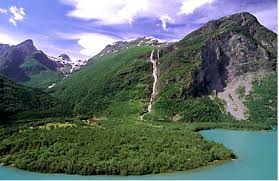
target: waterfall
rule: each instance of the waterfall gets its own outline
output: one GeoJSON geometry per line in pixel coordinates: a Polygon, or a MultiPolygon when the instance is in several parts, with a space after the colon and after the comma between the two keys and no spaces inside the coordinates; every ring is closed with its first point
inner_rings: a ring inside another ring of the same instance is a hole
{"type": "Polygon", "coordinates": [[[156,91],[156,87],[158,79],[157,63],[157,61],[159,58],[159,50],[157,50],[157,56],[158,57],[154,58],[154,51],[155,53],[154,49],[151,53],[150,58],[150,60],[153,66],[153,70],[152,73],[154,81],[153,84],[152,92],[149,103],[148,108],[148,112],[151,112],[152,110],[152,104],[157,92],[156,91]]]}
{"type": "Polygon", "coordinates": [[[158,57],[154,58],[155,49],[154,51],[153,49],[150,55],[150,61],[152,64],[153,69],[152,70],[153,80],[154,78],[152,89],[152,94],[151,94],[148,107],[148,111],[144,113],[140,116],[140,119],[143,120],[143,116],[147,113],[150,113],[152,110],[152,104],[155,97],[157,93],[156,86],[157,86],[158,76],[157,62],[159,59],[159,50],[157,50],[157,56],[158,57]]]}

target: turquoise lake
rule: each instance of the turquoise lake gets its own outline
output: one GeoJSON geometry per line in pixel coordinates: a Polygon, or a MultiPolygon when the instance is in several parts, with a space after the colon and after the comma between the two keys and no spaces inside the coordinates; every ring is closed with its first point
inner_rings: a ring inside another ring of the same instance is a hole
{"type": "Polygon", "coordinates": [[[234,180],[245,179],[254,180],[258,179],[263,180],[277,180],[277,130],[268,131],[266,132],[244,131],[238,131],[218,129],[214,130],[208,130],[200,132],[205,139],[225,144],[224,145],[228,148],[232,149],[239,159],[233,161],[229,161],[221,164],[194,170],[187,172],[183,172],[168,174],[151,175],[141,176],[82,176],[74,175],[52,174],[43,174],[25,171],[13,168],[5,167],[4,166],[0,167],[0,179],[26,179],[30,180],[33,179],[64,180],[73,179],[77,180],[86,179],[111,179],[129,179],[133,180],[138,179],[161,179],[159,180],[168,179],[187,179],[191,180],[200,179],[204,180],[211,179],[227,179],[234,180]]]}

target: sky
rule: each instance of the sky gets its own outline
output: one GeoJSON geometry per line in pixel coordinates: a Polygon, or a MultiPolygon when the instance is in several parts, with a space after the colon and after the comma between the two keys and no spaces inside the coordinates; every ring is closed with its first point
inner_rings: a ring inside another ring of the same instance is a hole
{"type": "Polygon", "coordinates": [[[200,27],[208,21],[239,12],[249,12],[258,18],[259,22],[273,31],[277,32],[277,0],[0,0],[0,43],[13,44],[17,44],[27,39],[32,39],[36,47],[53,56],[57,56],[63,53],[67,54],[74,59],[86,59],[90,58],[99,52],[107,45],[116,41],[133,39],[138,37],[147,36],[151,36],[164,41],[176,41],[182,38],[192,31],[200,27]]]}

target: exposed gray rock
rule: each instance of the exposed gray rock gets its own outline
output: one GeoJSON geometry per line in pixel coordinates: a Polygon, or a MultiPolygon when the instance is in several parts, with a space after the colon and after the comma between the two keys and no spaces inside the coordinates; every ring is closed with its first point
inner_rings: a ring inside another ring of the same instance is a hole
{"type": "Polygon", "coordinates": [[[196,56],[200,57],[202,64],[195,78],[194,84],[195,88],[195,94],[199,96],[202,95],[210,95],[212,91],[216,92],[219,98],[224,100],[226,104],[226,110],[231,114],[238,119],[244,119],[248,118],[245,114],[246,108],[242,101],[238,96],[236,92],[239,86],[243,86],[247,94],[248,94],[252,87],[253,75],[257,75],[267,71],[276,70],[277,44],[277,35],[271,31],[262,26],[253,15],[245,12],[222,18],[219,20],[209,22],[203,27],[191,34],[191,36],[197,36],[201,34],[209,35],[200,51],[196,56]]]}

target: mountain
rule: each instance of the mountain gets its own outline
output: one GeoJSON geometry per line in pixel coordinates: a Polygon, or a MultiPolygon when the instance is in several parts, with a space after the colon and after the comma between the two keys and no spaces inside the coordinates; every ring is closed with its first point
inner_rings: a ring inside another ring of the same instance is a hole
{"type": "MultiPolygon", "coordinates": [[[[177,117],[184,119],[196,120],[199,116],[197,108],[204,104],[197,100],[204,99],[209,95],[218,99],[224,106],[224,111],[230,114],[237,119],[242,120],[249,118],[249,111],[237,93],[239,89],[244,89],[244,94],[249,95],[253,86],[253,81],[261,76],[265,76],[269,72],[274,72],[276,75],[277,55],[277,35],[260,24],[254,16],[246,12],[244,12],[221,18],[221,19],[209,22],[199,29],[191,33],[174,45],[170,51],[165,52],[159,63],[160,74],[159,77],[159,92],[155,106],[159,115],[168,112],[168,116],[177,117]],[[196,112],[197,116],[189,116],[196,112]],[[171,107],[173,110],[165,109],[171,107]]],[[[202,116],[204,110],[200,110],[200,116],[202,116]]]]}
{"type": "Polygon", "coordinates": [[[27,40],[17,45],[10,46],[6,44],[0,44],[0,73],[17,82],[29,86],[34,87],[45,88],[54,83],[62,80],[64,76],[68,76],[71,72],[80,68],[80,66],[85,64],[85,62],[80,62],[74,63],[67,55],[63,54],[57,58],[48,56],[42,51],[37,49],[34,45],[32,40],[27,40]]]}
{"type": "Polygon", "coordinates": [[[52,92],[58,98],[69,101],[75,105],[74,111],[79,114],[100,115],[117,115],[124,110],[138,116],[149,111],[153,119],[191,122],[204,121],[222,121],[226,114],[240,120],[250,119],[248,108],[245,104],[245,99],[240,98],[238,92],[244,88],[244,95],[248,96],[252,92],[255,80],[260,74],[263,80],[270,72],[276,75],[277,49],[277,35],[260,24],[253,15],[244,12],[221,18],[207,23],[202,27],[188,35],[179,42],[161,45],[158,41],[146,38],[135,40],[131,42],[117,42],[108,46],[96,56],[91,59],[92,63],[82,70],[71,75],[68,79],[61,82],[52,92]],[[155,64],[158,69],[155,77],[152,73],[155,64]],[[158,83],[154,87],[154,77],[158,79],[158,83]],[[147,109],[150,105],[150,101],[153,107],[151,112],[147,109]],[[157,60],[154,64],[151,60],[157,60]],[[154,94],[153,99],[149,98],[154,94]]]}
{"type": "Polygon", "coordinates": [[[25,75],[23,71],[24,70],[21,70],[19,66],[23,63],[25,58],[33,53],[37,51],[37,50],[34,46],[32,40],[27,40],[15,46],[10,46],[6,44],[0,44],[0,50],[1,48],[0,55],[0,67],[1,73],[9,77],[14,80],[20,80],[24,81],[28,79],[25,75]]]}
{"type": "Polygon", "coordinates": [[[10,80],[3,76],[0,76],[0,113],[1,115],[0,120],[5,120],[19,118],[36,118],[43,117],[56,116],[61,115],[66,112],[69,114],[68,109],[61,103],[57,99],[42,91],[38,89],[31,88],[20,85],[10,80]]]}
{"type": "Polygon", "coordinates": [[[49,59],[56,63],[58,68],[65,76],[69,76],[72,72],[79,70],[82,66],[86,65],[87,61],[88,60],[81,60],[73,61],[69,56],[65,54],[62,54],[57,57],[52,56],[48,56],[49,59]]]}

